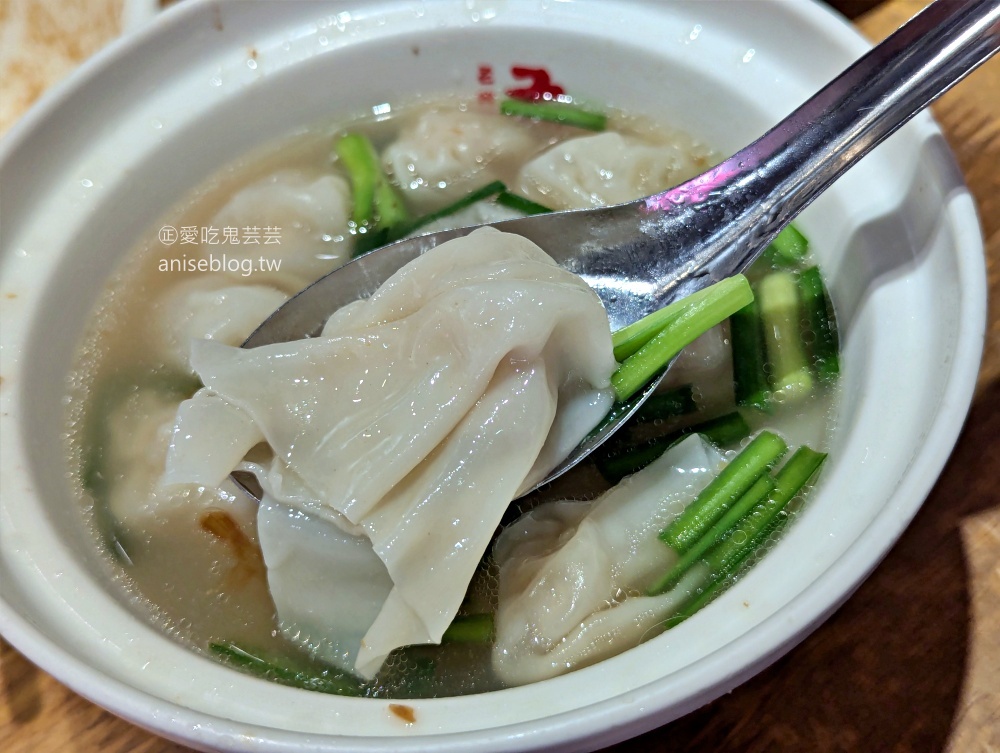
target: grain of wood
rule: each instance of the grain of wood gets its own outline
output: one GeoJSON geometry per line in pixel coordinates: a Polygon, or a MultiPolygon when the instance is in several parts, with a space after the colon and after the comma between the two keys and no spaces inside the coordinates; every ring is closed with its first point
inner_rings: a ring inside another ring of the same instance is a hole
{"type": "Polygon", "coordinates": [[[971,642],[966,681],[955,722],[955,730],[948,747],[948,753],[965,753],[971,751],[995,752],[1000,750],[1000,642],[997,635],[1000,612],[1000,514],[994,509],[962,521],[962,536],[968,560],[970,575],[973,632],[977,637],[971,642]]]}
{"type": "Polygon", "coordinates": [[[121,0],[0,0],[0,134],[5,133],[9,126],[49,88],[104,46],[120,32],[121,0]]]}
{"type": "MultiPolygon", "coordinates": [[[[977,451],[968,456],[968,494],[981,499],[983,504],[974,514],[958,520],[968,571],[970,625],[966,674],[955,714],[952,735],[946,747],[948,753],[1000,752],[1000,544],[1000,490],[994,474],[1000,466],[1000,401],[996,396],[1000,386],[1000,169],[1000,61],[993,59],[971,75],[960,87],[946,94],[932,109],[976,198],[985,241],[989,292],[988,328],[972,414],[956,456],[973,441],[971,435],[980,434],[977,451]]],[[[875,41],[924,7],[922,0],[896,0],[860,20],[859,28],[875,41]]]]}

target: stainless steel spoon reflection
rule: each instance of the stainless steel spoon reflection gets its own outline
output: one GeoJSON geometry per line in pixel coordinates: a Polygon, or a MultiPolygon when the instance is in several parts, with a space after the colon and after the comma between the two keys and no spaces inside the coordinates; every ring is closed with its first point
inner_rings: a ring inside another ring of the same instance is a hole
{"type": "MultiPolygon", "coordinates": [[[[857,161],[916,114],[1000,49],[1000,0],[937,0],[827,85],[758,140],[709,171],[664,193],[608,208],[563,212],[494,223],[497,228],[529,238],[566,268],[581,276],[601,297],[614,331],[668,304],[748,267],[784,226],[857,161]]],[[[370,295],[393,273],[420,254],[448,240],[470,233],[471,227],[406,239],[368,254],[327,275],[288,301],[254,332],[243,346],[249,348],[316,335],[333,312],[353,300],[370,295]]],[[[571,469],[610,436],[657,386],[653,382],[634,405],[590,437],[548,475],[543,484],[571,469]]]]}

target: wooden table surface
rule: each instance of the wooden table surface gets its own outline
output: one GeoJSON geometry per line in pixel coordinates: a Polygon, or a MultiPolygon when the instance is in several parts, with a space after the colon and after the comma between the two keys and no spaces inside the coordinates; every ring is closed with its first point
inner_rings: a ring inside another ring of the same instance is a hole
{"type": "MultiPolygon", "coordinates": [[[[1000,176],[1000,59],[990,62],[935,106],[935,111],[978,203],[987,249],[991,303],[985,355],[970,416],[950,462],[916,520],[874,574],[827,623],[775,665],[729,695],[680,720],[608,750],[625,751],[853,752],[1000,752],[1000,176]]],[[[120,0],[0,0],[0,134],[49,86],[118,33],[120,0]]],[[[7,644],[0,641],[0,749],[8,753],[128,751],[179,753],[187,748],[156,738],[89,703],[28,662],[7,644]]],[[[884,37],[923,6],[922,0],[838,0],[844,10],[871,8],[855,22],[874,41],[884,37]]]]}

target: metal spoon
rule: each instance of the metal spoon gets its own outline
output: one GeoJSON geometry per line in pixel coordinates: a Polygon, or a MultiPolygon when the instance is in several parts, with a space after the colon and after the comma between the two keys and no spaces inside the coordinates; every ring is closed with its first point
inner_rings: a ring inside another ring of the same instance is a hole
{"type": "MultiPolygon", "coordinates": [[[[937,0],[836,78],[757,141],[711,170],[666,192],[618,206],[550,214],[493,223],[498,228],[530,238],[564,267],[581,276],[601,297],[615,331],[672,302],[748,267],[784,226],[857,161],[917,113],[1000,49],[1000,0],[937,0]]],[[[435,246],[473,231],[471,227],[406,239],[368,254],[327,275],[288,301],[251,335],[243,347],[252,347],[317,335],[328,317],[344,304],[369,295],[403,265],[435,246]]],[[[655,388],[654,381],[635,404],[582,443],[542,483],[558,477],[606,440],[655,388]]]]}

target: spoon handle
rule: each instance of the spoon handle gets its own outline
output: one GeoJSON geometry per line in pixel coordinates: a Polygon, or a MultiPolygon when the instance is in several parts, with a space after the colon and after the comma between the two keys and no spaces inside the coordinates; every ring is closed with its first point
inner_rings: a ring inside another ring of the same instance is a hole
{"type": "Polygon", "coordinates": [[[660,224],[664,231],[676,232],[678,214],[684,215],[685,235],[698,247],[687,257],[717,280],[745,269],[778,232],[843,173],[899,127],[1000,49],[1000,0],[937,0],[882,42],[758,140],[707,173],[673,189],[645,200],[645,211],[671,219],[660,224]]]}

